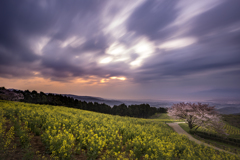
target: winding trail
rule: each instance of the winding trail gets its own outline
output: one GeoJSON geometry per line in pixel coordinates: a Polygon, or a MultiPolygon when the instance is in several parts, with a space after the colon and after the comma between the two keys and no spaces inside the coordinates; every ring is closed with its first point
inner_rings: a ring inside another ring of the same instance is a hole
{"type": "Polygon", "coordinates": [[[184,122],[175,122],[173,123],[165,123],[168,125],[173,128],[176,132],[180,134],[185,135],[192,141],[196,142],[198,144],[202,144],[206,146],[211,147],[217,150],[225,152],[230,154],[237,155],[237,154],[224,150],[214,146],[208,144],[198,140],[193,137],[179,126],[178,123],[186,123],[184,122]]]}

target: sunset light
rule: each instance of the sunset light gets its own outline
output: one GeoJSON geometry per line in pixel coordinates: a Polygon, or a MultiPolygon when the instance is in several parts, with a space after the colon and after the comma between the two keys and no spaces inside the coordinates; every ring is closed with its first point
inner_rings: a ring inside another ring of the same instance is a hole
{"type": "Polygon", "coordinates": [[[0,4],[0,18],[1,22],[0,29],[0,71],[1,85],[7,88],[13,88],[25,90],[33,90],[57,93],[73,93],[77,95],[89,95],[119,99],[150,99],[154,100],[167,99],[188,101],[192,100],[239,99],[240,94],[239,75],[240,68],[239,45],[240,4],[238,1],[224,0],[183,1],[163,0],[105,1],[98,0],[80,1],[18,1],[14,2],[3,0],[0,4]]]}
{"type": "Polygon", "coordinates": [[[126,79],[126,77],[111,77],[109,78],[101,79],[101,81],[99,82],[104,83],[109,82],[111,80],[116,80],[125,81],[126,79]]]}
{"type": "Polygon", "coordinates": [[[101,63],[108,63],[112,61],[114,59],[111,57],[105,57],[107,58],[103,58],[100,62],[101,63]]]}

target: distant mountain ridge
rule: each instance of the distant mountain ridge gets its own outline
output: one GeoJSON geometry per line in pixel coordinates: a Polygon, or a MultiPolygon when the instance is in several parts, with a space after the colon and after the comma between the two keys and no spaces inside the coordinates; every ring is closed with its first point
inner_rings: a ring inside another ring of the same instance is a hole
{"type": "Polygon", "coordinates": [[[79,99],[80,101],[80,99],[88,101],[92,100],[90,101],[95,100],[99,101],[104,100],[103,98],[99,97],[85,96],[81,96],[69,94],[62,94],[60,95],[76,98],[74,99],[79,99]]]}
{"type": "Polygon", "coordinates": [[[81,101],[92,102],[104,103],[112,107],[115,105],[119,105],[124,103],[124,104],[128,105],[132,105],[134,104],[139,105],[145,103],[143,104],[148,104],[153,107],[159,108],[160,107],[166,108],[171,107],[173,103],[177,103],[178,102],[162,101],[148,101],[132,100],[121,100],[107,99],[99,97],[85,96],[81,96],[69,94],[62,94],[60,95],[71,97],[73,98],[81,101]]]}
{"type": "Polygon", "coordinates": [[[240,114],[240,107],[226,107],[218,109],[218,111],[222,114],[240,114]]]}
{"type": "MultiPolygon", "coordinates": [[[[104,103],[112,107],[115,105],[126,104],[126,105],[130,105],[137,104],[135,105],[144,104],[142,103],[148,104],[153,107],[159,108],[160,107],[166,108],[171,107],[174,103],[178,103],[181,101],[151,101],[125,100],[121,100],[107,99],[99,97],[87,96],[81,96],[70,94],[62,94],[50,93],[52,94],[57,95],[61,95],[69,97],[71,97],[78,100],[88,102],[95,102],[100,103],[98,104],[104,103]]],[[[203,102],[201,103],[206,103],[210,105],[211,106],[216,106],[216,109],[222,114],[240,114],[240,105],[239,103],[235,104],[234,103],[230,104],[226,101],[227,102],[216,100],[218,101],[213,102],[209,101],[203,102]]],[[[11,92],[17,91],[21,91],[21,90],[10,88],[12,89],[6,89],[11,92]]],[[[50,94],[49,93],[45,93],[48,94],[50,94]]]]}
{"type": "MultiPolygon", "coordinates": [[[[80,96],[69,94],[62,94],[62,95],[71,97],[75,99],[82,100],[80,101],[93,102],[104,103],[111,106],[123,104],[123,103],[127,105],[135,104],[139,104],[146,103],[154,107],[163,107],[167,108],[172,106],[173,103],[179,103],[177,102],[165,101],[153,102],[149,102],[151,101],[146,102],[130,100],[115,100],[105,99],[100,97],[84,96],[80,96]]],[[[232,104],[207,102],[203,102],[203,103],[207,103],[211,105],[212,106],[216,106],[216,108],[220,114],[240,114],[240,105],[238,104],[232,104]]]]}
{"type": "Polygon", "coordinates": [[[106,99],[99,97],[85,96],[81,96],[69,94],[61,94],[64,96],[71,97],[73,98],[81,101],[92,102],[104,103],[111,106],[123,104],[124,102],[118,100],[114,100],[106,99]]]}

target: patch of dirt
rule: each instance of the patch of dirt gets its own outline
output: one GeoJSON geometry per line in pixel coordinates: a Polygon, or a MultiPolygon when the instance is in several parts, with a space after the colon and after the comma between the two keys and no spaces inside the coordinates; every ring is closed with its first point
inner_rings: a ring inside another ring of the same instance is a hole
{"type": "MultiPolygon", "coordinates": [[[[6,152],[4,153],[0,153],[0,159],[3,158],[1,159],[8,160],[17,160],[22,158],[24,154],[24,153],[21,147],[19,137],[18,138],[15,134],[14,136],[15,136],[9,147],[11,149],[6,150],[6,152]],[[15,144],[16,148],[14,149],[12,149],[15,144]]],[[[7,120],[5,125],[6,129],[6,132],[8,132],[12,126],[12,125],[9,120],[7,120]]]]}
{"type": "Polygon", "coordinates": [[[87,160],[87,156],[86,156],[85,152],[81,152],[80,154],[73,154],[73,159],[76,160],[87,160]]]}
{"type": "Polygon", "coordinates": [[[31,148],[33,152],[34,155],[33,156],[34,158],[33,159],[43,159],[43,158],[42,157],[44,156],[45,158],[44,159],[50,159],[52,158],[50,158],[51,154],[46,153],[46,149],[41,139],[41,136],[34,136],[34,135],[32,132],[31,135],[32,137],[30,143],[31,144],[31,148]]]}
{"type": "Polygon", "coordinates": [[[31,140],[30,144],[31,142],[31,146],[34,150],[39,151],[40,155],[41,153],[44,154],[45,154],[45,147],[41,140],[41,136],[34,136],[31,140]]]}
{"type": "Polygon", "coordinates": [[[13,125],[9,122],[11,121],[7,119],[5,125],[6,129],[6,133],[9,131],[12,126],[13,125]]]}

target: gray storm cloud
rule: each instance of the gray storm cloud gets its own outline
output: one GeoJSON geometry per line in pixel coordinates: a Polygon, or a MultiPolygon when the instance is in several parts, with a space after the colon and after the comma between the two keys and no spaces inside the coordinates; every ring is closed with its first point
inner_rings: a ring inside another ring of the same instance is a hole
{"type": "MultiPolygon", "coordinates": [[[[176,88],[175,92],[179,93],[186,88],[185,95],[207,95],[208,91],[211,95],[221,92],[223,97],[225,93],[234,97],[239,97],[240,93],[239,77],[240,65],[240,2],[236,0],[203,1],[197,2],[190,1],[188,5],[181,5],[179,1],[171,0],[146,0],[113,2],[105,0],[101,1],[96,0],[64,1],[24,1],[2,0],[0,6],[0,77],[9,78],[30,78],[36,75],[56,81],[66,82],[75,78],[82,78],[92,76],[96,76],[100,78],[119,77],[123,76],[133,83],[140,84],[147,84],[147,86],[166,90],[176,88]],[[193,13],[189,12],[194,5],[196,8],[193,13]],[[205,5],[205,8],[197,7],[205,5]]],[[[159,94],[159,91],[152,89],[151,94],[159,94]]]]}

